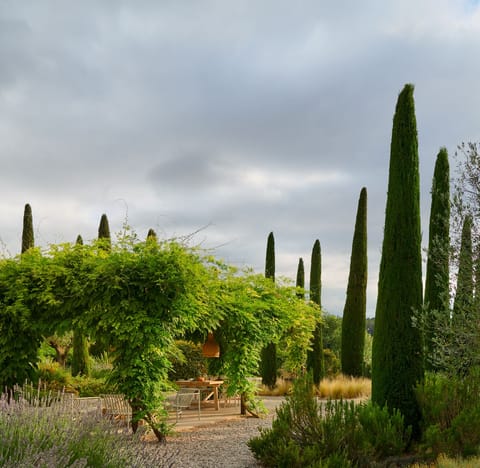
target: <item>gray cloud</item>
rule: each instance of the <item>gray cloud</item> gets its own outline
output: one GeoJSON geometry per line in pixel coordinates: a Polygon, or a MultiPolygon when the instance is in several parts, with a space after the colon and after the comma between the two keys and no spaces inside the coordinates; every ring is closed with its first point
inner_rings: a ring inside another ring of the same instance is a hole
{"type": "Polygon", "coordinates": [[[87,239],[95,238],[100,214],[107,212],[113,232],[118,231],[126,217],[142,237],[151,226],[166,237],[186,235],[206,226],[194,239],[233,263],[263,271],[266,239],[271,230],[276,236],[278,271],[294,278],[299,255],[308,262],[314,239],[321,240],[323,259],[323,302],[328,311],[342,313],[355,212],[360,188],[366,185],[369,195],[369,315],[373,315],[384,217],[391,124],[397,95],[406,81],[415,83],[421,169],[423,237],[427,238],[430,183],[439,146],[446,146],[452,154],[460,141],[478,140],[479,64],[473,59],[480,44],[479,10],[475,2],[446,0],[387,2],[370,0],[366,3],[307,1],[300,6],[285,1],[207,2],[100,2],[89,0],[66,5],[52,0],[15,2],[11,0],[0,4],[0,150],[2,182],[0,186],[0,237],[11,253],[18,253],[24,203],[32,204],[38,244],[74,240],[79,232],[87,239]]]}

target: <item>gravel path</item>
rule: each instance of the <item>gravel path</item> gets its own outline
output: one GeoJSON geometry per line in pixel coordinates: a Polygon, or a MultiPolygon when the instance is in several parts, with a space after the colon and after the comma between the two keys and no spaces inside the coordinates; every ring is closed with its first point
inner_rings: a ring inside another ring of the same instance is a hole
{"type": "Polygon", "coordinates": [[[262,466],[255,459],[246,444],[248,440],[259,434],[259,428],[271,427],[273,414],[261,419],[255,418],[244,418],[218,422],[214,425],[209,425],[178,433],[174,437],[169,437],[166,446],[159,447],[156,443],[152,450],[157,451],[159,459],[163,459],[162,466],[166,466],[178,468],[253,468],[262,466]]]}

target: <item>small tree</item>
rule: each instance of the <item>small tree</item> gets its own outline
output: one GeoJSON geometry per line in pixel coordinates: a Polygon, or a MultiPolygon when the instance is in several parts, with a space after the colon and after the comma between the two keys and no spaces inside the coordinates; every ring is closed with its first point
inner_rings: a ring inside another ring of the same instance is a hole
{"type": "Polygon", "coordinates": [[[27,203],[24,208],[23,224],[21,253],[23,253],[34,246],[33,220],[31,206],[27,203]]]}
{"type": "Polygon", "coordinates": [[[397,409],[403,414],[406,424],[412,426],[415,438],[419,436],[420,413],[414,390],[415,385],[423,380],[423,345],[420,329],[413,327],[412,318],[414,310],[420,310],[422,306],[422,274],[418,145],[413,90],[413,85],[407,84],[399,95],[394,116],[392,132],[388,188],[383,242],[379,278],[372,362],[372,401],[382,406],[387,405],[391,411],[397,409]]]}
{"type": "Polygon", "coordinates": [[[367,263],[367,193],[366,188],[362,188],[359,199],[354,234],[353,238],[349,277],[347,289],[346,301],[343,313],[342,328],[341,365],[343,374],[357,377],[363,375],[363,361],[366,324],[366,293],[368,268],[367,263]]]}
{"type": "MultiPolygon", "coordinates": [[[[267,386],[270,388],[274,388],[277,380],[277,361],[276,344],[272,342],[263,348],[261,362],[262,384],[267,386]]],[[[270,232],[267,241],[265,272],[265,277],[275,280],[275,249],[273,232],[270,232]]]]}
{"type": "MultiPolygon", "coordinates": [[[[322,328],[322,322],[319,320],[314,330],[311,342],[311,349],[307,354],[307,370],[311,371],[315,385],[319,385],[324,375],[323,341],[322,328]]],[[[316,304],[321,308],[321,253],[319,240],[317,238],[312,249],[310,277],[310,300],[316,304]]]]}

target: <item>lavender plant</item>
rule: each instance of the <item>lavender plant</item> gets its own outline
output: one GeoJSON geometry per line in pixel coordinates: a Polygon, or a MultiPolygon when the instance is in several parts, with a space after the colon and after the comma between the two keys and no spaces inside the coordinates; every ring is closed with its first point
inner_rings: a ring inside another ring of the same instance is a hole
{"type": "Polygon", "coordinates": [[[85,467],[128,467],[153,466],[166,467],[173,466],[174,453],[157,444],[150,444],[140,439],[140,434],[134,435],[122,432],[96,414],[88,413],[83,415],[73,414],[71,410],[71,402],[61,393],[54,395],[43,392],[41,388],[35,390],[25,384],[22,388],[16,387],[12,392],[0,394],[0,466],[5,467],[85,467]]]}

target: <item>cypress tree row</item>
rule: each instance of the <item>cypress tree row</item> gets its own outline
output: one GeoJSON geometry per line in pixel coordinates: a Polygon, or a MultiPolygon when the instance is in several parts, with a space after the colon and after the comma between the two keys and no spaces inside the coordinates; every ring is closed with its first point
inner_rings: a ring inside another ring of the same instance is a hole
{"type": "MultiPolygon", "coordinates": [[[[75,376],[81,374],[88,376],[90,371],[90,367],[89,365],[90,361],[88,347],[88,341],[79,328],[75,328],[73,332],[73,350],[71,368],[72,375],[75,376]]],[[[76,241],[76,245],[83,245],[83,240],[81,236],[82,235],[78,235],[76,241]]]]}
{"type": "Polygon", "coordinates": [[[23,253],[30,248],[34,247],[34,239],[33,224],[33,220],[31,206],[27,203],[24,208],[23,224],[21,253],[23,253]]]}
{"type": "MultiPolygon", "coordinates": [[[[449,259],[450,237],[449,231],[450,221],[450,180],[448,154],[446,148],[441,148],[437,156],[432,183],[432,194],[429,228],[429,241],[426,273],[424,302],[425,306],[425,321],[424,344],[426,356],[431,356],[434,350],[433,335],[436,327],[434,311],[449,314],[449,259]]],[[[426,359],[426,366],[433,371],[432,364],[426,359]]]]}
{"type": "MultiPolygon", "coordinates": [[[[299,258],[299,261],[297,269],[296,283],[296,287],[304,289],[305,285],[304,265],[303,258],[299,258]]],[[[300,292],[296,294],[300,299],[304,299],[304,292],[300,292]]]]}
{"type": "MultiPolygon", "coordinates": [[[[275,386],[277,378],[277,364],[276,347],[275,343],[269,343],[266,347],[262,349],[261,358],[261,366],[262,384],[267,386],[273,389],[275,386]]],[[[270,232],[267,241],[265,272],[265,278],[271,278],[274,282],[275,278],[275,254],[274,237],[273,232],[270,232]]]]}
{"type": "Polygon", "coordinates": [[[342,374],[358,377],[363,374],[363,361],[366,327],[366,306],[367,268],[367,193],[366,188],[362,188],[359,199],[353,239],[345,307],[343,313],[341,347],[341,362],[342,374]]]}
{"type": "MultiPolygon", "coordinates": [[[[324,376],[323,340],[323,332],[321,323],[317,323],[312,337],[311,346],[312,349],[307,352],[307,370],[312,372],[313,381],[315,385],[318,385],[324,376]]],[[[317,238],[312,249],[310,277],[310,300],[321,307],[321,253],[319,240],[317,238]]]]}
{"type": "Polygon", "coordinates": [[[412,425],[414,438],[420,435],[419,421],[420,414],[414,391],[416,383],[423,380],[423,346],[421,332],[412,326],[412,315],[414,310],[420,310],[422,306],[422,280],[421,235],[419,199],[419,170],[417,134],[413,93],[414,89],[413,85],[407,83],[399,95],[393,123],[384,234],[380,267],[372,356],[372,401],[382,406],[387,405],[390,410],[397,409],[404,415],[406,425],[412,425]]]}

